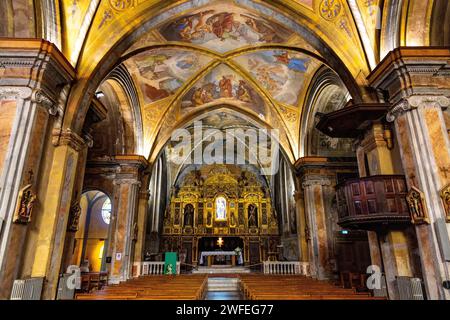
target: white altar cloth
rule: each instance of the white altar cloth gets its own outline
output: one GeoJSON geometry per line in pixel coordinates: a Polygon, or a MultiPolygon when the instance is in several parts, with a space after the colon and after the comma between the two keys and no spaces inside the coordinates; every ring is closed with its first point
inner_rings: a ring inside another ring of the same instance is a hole
{"type": "Polygon", "coordinates": [[[204,257],[209,256],[237,256],[237,260],[238,264],[242,264],[243,262],[242,254],[241,252],[238,256],[235,251],[205,251],[201,253],[199,263],[203,265],[204,257]]]}

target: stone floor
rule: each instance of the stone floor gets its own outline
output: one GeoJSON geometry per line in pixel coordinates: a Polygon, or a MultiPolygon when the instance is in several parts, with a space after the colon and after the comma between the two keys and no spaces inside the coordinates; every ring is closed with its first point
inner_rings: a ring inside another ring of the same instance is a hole
{"type": "Polygon", "coordinates": [[[208,281],[208,286],[206,295],[204,300],[242,300],[243,298],[240,289],[240,282],[239,278],[235,277],[210,276],[209,276],[208,281]]]}
{"type": "Polygon", "coordinates": [[[242,300],[242,294],[239,292],[232,292],[228,291],[224,292],[217,291],[215,292],[208,292],[206,295],[205,300],[242,300]]]}

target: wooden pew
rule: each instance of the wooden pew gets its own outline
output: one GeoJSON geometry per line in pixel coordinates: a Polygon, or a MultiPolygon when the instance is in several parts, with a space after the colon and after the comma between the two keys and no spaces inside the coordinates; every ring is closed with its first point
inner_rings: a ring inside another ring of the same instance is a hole
{"type": "Polygon", "coordinates": [[[108,286],[100,290],[87,294],[84,293],[76,295],[76,299],[81,300],[175,300],[198,300],[203,299],[206,291],[207,283],[207,276],[203,275],[195,275],[191,276],[146,276],[135,279],[116,285],[108,286]]]}
{"type": "Polygon", "coordinates": [[[302,276],[259,275],[253,274],[247,275],[240,275],[241,283],[241,289],[245,298],[251,300],[376,300],[367,292],[358,292],[355,287],[348,289],[336,286],[328,281],[320,281],[302,276]]]}

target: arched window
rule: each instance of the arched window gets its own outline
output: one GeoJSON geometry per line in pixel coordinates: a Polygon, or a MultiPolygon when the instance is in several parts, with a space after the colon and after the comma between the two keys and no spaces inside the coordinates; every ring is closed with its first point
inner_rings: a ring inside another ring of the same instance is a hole
{"type": "Polygon", "coordinates": [[[103,221],[107,224],[109,225],[110,224],[112,205],[111,207],[111,202],[109,198],[107,198],[104,203],[102,207],[101,213],[103,221]]]}
{"type": "Polygon", "coordinates": [[[225,220],[226,218],[226,199],[223,197],[219,197],[217,198],[216,199],[216,220],[225,220]]]}

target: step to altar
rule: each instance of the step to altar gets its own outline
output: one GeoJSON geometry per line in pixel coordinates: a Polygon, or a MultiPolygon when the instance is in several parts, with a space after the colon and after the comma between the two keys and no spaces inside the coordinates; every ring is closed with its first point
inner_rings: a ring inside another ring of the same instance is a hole
{"type": "Polygon", "coordinates": [[[240,279],[238,278],[222,277],[209,277],[208,279],[207,290],[209,292],[234,292],[238,293],[240,290],[240,279]]]}
{"type": "Polygon", "coordinates": [[[192,273],[197,274],[231,274],[250,273],[250,269],[246,268],[247,267],[217,266],[204,267],[200,266],[197,270],[193,270],[192,273]]]}

